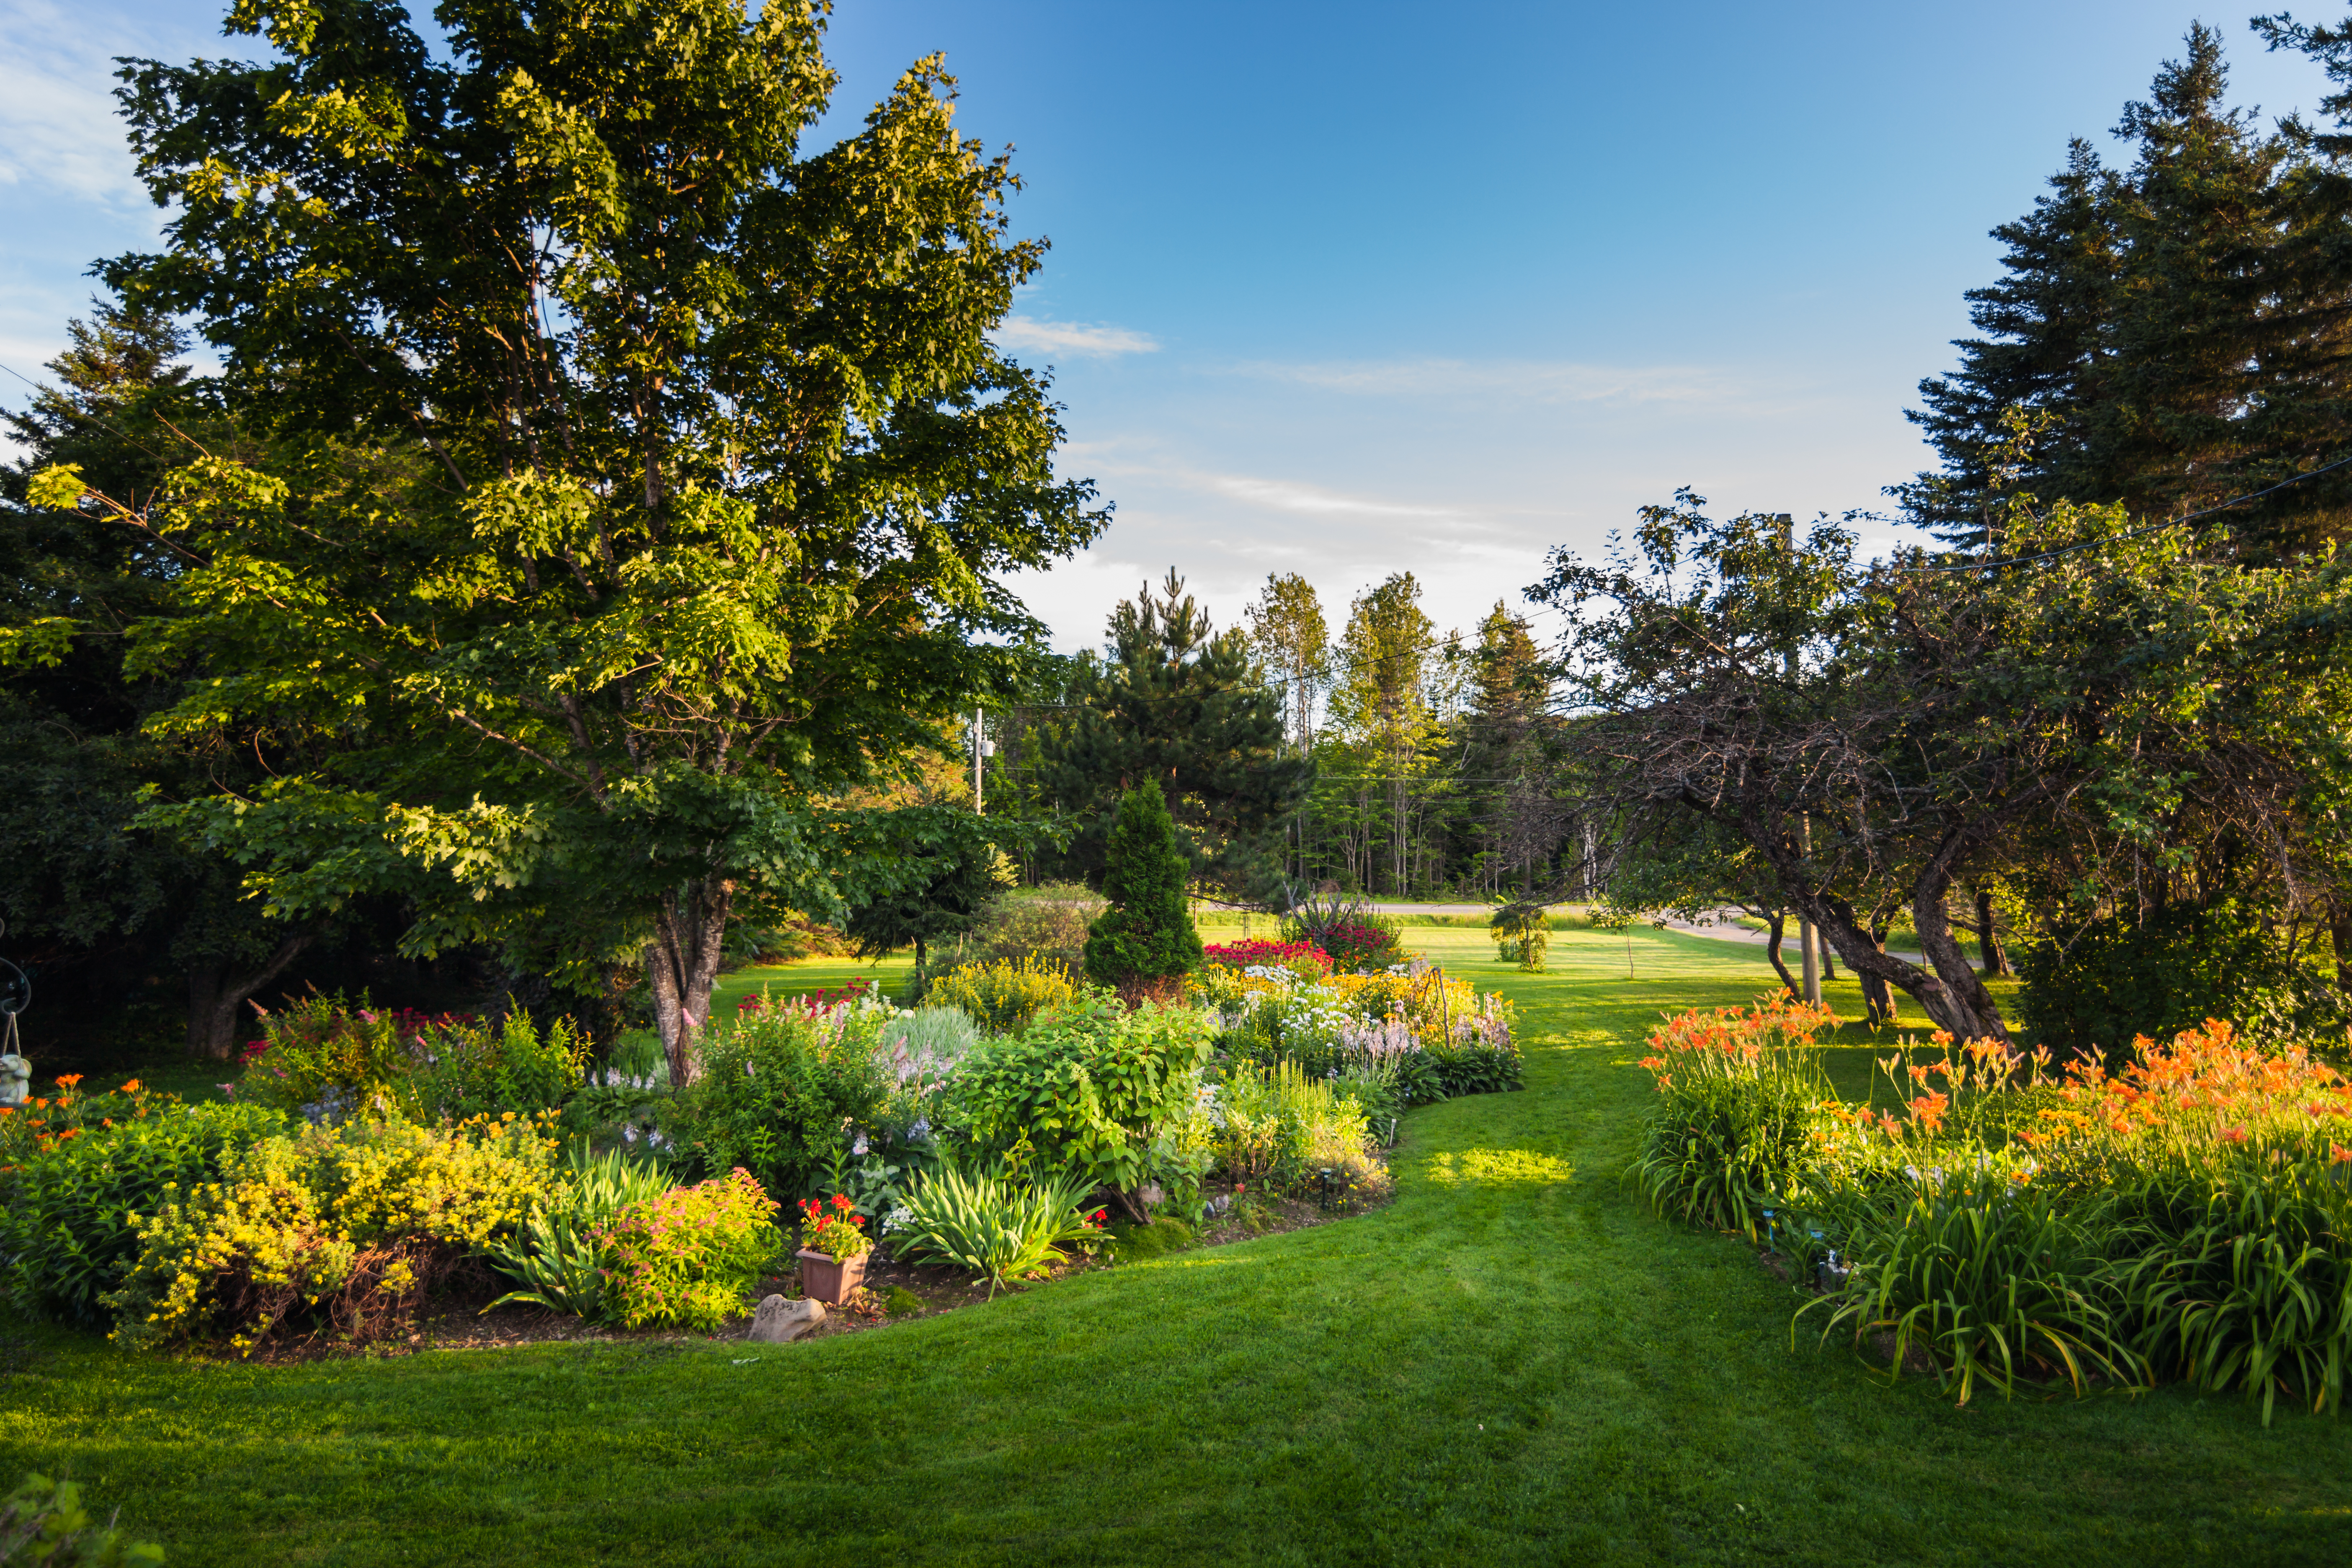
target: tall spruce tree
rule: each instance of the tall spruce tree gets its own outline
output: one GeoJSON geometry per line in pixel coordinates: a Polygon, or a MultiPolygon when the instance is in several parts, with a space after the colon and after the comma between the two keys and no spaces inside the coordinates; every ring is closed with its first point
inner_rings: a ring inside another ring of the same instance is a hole
{"type": "MultiPolygon", "coordinates": [[[[1921,383],[1922,407],[1910,413],[1942,458],[1942,469],[1894,489],[1913,515],[1957,548],[1988,549],[2004,492],[2125,505],[2134,516],[2178,515],[2292,476],[2317,460],[2305,404],[2326,388],[2311,344],[2310,310],[2294,305],[2281,240],[2296,226],[2290,207],[2302,159],[2290,135],[2261,130],[2252,110],[2229,108],[2221,35],[2200,24],[2189,32],[2185,58],[2163,65],[2147,100],[2127,104],[2116,132],[2136,149],[2128,168],[2106,169],[2081,141],[2031,215],[1992,231],[2005,245],[2003,280],[1969,293],[1971,321],[1987,336],[1959,342],[1960,367],[1921,383]]],[[[2299,488],[2234,516],[2237,525],[2274,545],[2305,542],[2336,528],[2328,488],[2299,488]]]]}
{"type": "Polygon", "coordinates": [[[1234,897],[1262,896],[1276,872],[1273,853],[1282,826],[1298,810],[1312,787],[1313,763],[1285,752],[1283,703],[1264,680],[1243,633],[1217,632],[1172,567],[1157,595],[1149,584],[1112,613],[1105,660],[1073,682],[1078,706],[1061,732],[1040,734],[1039,787],[1048,799],[1080,823],[1065,863],[1090,879],[1106,869],[1111,814],[1125,793],[1148,779],[1159,781],[1194,876],[1234,897]]]}
{"type": "Polygon", "coordinates": [[[1103,890],[1110,907],[1091,924],[1085,952],[1087,974],[1098,984],[1116,988],[1129,1002],[1172,999],[1181,977],[1202,963],[1203,950],[1187,905],[1188,858],[1156,779],[1149,777],[1122,795],[1108,841],[1103,890]]]}

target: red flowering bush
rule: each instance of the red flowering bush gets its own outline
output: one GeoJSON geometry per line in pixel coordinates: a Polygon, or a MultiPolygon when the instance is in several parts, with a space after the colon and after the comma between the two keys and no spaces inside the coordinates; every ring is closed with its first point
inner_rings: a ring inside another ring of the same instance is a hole
{"type": "Polygon", "coordinates": [[[1235,969],[1254,967],[1288,967],[1300,963],[1310,963],[1326,975],[1332,970],[1332,957],[1313,942],[1294,942],[1252,939],[1232,943],[1204,946],[1204,957],[1211,963],[1235,969]]]}
{"type": "Polygon", "coordinates": [[[672,1190],[621,1209],[596,1238],[612,1251],[606,1288],[615,1296],[619,1319],[629,1327],[668,1322],[709,1332],[740,1311],[750,1289],[782,1249],[782,1238],[772,1219],[780,1205],[740,1166],[725,1177],[672,1190]]]}
{"type": "Polygon", "coordinates": [[[871,1240],[862,1230],[863,1217],[855,1212],[850,1198],[836,1193],[828,1204],[814,1199],[803,1199],[799,1205],[803,1215],[800,1247],[804,1250],[818,1252],[837,1261],[863,1255],[871,1249],[871,1240]]]}

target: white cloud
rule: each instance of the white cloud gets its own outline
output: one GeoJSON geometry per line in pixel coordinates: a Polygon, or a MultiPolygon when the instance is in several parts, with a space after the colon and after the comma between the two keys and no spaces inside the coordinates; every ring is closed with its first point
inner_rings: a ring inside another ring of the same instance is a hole
{"type": "Polygon", "coordinates": [[[1441,520],[1457,516],[1452,509],[1370,500],[1297,481],[1218,474],[1181,475],[1180,481],[1255,505],[1276,510],[1321,516],[1342,515],[1441,520]]]}
{"type": "Polygon", "coordinates": [[[130,37],[119,30],[119,21],[79,9],[70,13],[44,0],[10,0],[0,18],[0,79],[8,85],[0,97],[0,186],[13,186],[125,212],[146,207],[146,193],[134,177],[133,163],[112,95],[115,55],[150,53],[152,40],[130,37]]]}
{"type": "Polygon", "coordinates": [[[1736,396],[1741,389],[1724,372],[1694,366],[1608,366],[1565,362],[1422,360],[1302,363],[1251,362],[1234,366],[1235,373],[1328,391],[1372,396],[1495,396],[1515,401],[1624,404],[1720,402],[1736,396]]]}
{"type": "Polygon", "coordinates": [[[1010,349],[1093,357],[1107,357],[1128,353],[1157,352],[1160,345],[1147,334],[1114,325],[1058,322],[1020,316],[1009,317],[992,334],[999,344],[1010,349]]]}

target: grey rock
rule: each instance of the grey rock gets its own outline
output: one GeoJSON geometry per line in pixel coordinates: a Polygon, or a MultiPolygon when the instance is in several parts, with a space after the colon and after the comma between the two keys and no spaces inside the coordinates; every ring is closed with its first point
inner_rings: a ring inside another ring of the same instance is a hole
{"type": "Polygon", "coordinates": [[[826,1310],[824,1302],[811,1300],[790,1300],[780,1295],[770,1295],[760,1303],[747,1338],[753,1342],[788,1343],[804,1335],[826,1320],[826,1310]]]}

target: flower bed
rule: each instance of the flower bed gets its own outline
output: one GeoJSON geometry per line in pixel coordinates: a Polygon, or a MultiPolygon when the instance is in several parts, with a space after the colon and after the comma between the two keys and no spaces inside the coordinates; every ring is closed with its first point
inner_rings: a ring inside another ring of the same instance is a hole
{"type": "Polygon", "coordinates": [[[1327,975],[1332,971],[1331,956],[1313,942],[1253,939],[1236,942],[1205,946],[1202,952],[1208,962],[1236,971],[1254,967],[1287,968],[1303,962],[1327,975]]]}
{"type": "Polygon", "coordinates": [[[1937,1034],[1937,1059],[1915,1062],[1908,1051],[1879,1062],[1890,1092],[1885,1108],[1845,1102],[1829,1089],[1811,1045],[1832,1016],[1771,997],[1751,1010],[1683,1014],[1654,1033],[1646,1059],[1661,1095],[1637,1161],[1636,1176],[1660,1209],[1693,1223],[1741,1233],[1780,1254],[1821,1287],[1825,1331],[1884,1340],[1895,1363],[1922,1357],[1962,1403],[1981,1385],[2007,1394],[2021,1381],[2063,1380],[2081,1393],[2094,1378],[2133,1387],[2179,1381],[2261,1401],[2266,1423],[2281,1397],[2319,1411],[2340,1410],[2352,1345],[2352,1084],[2302,1048],[2258,1049],[2217,1019],[2162,1044],[2140,1037],[2121,1070],[1937,1034]]]}

